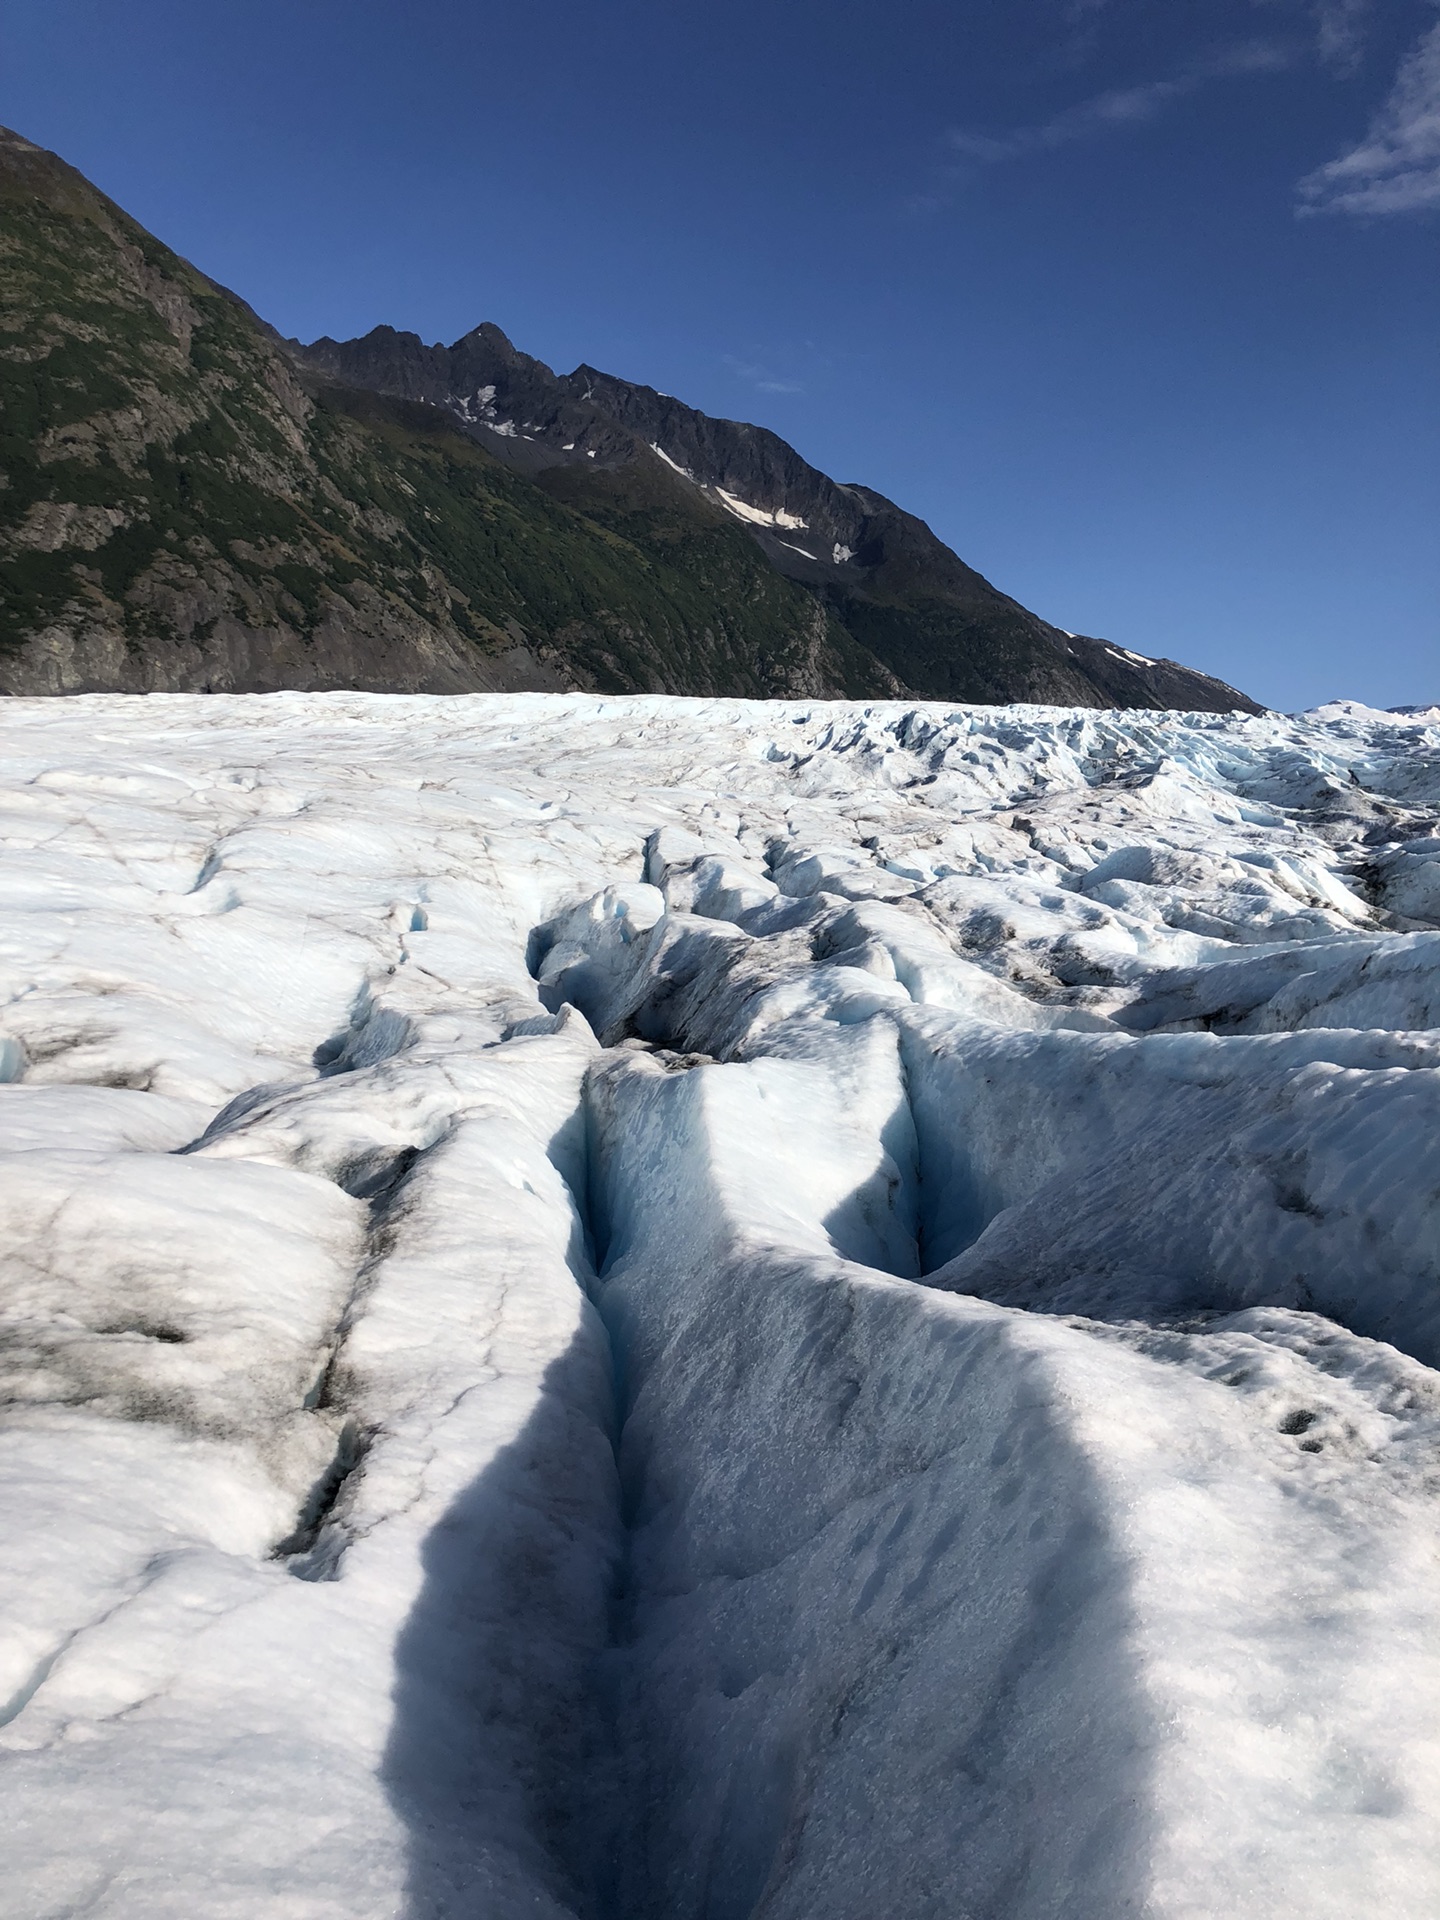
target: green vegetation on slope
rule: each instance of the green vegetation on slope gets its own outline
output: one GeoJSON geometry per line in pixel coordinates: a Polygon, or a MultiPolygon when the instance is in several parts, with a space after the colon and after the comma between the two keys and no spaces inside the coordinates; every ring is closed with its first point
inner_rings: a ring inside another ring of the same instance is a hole
{"type": "Polygon", "coordinates": [[[0,128],[0,692],[358,687],[439,691],[528,686],[732,695],[908,694],[979,702],[1033,699],[1077,704],[1253,706],[1221,682],[1051,628],[966,566],[918,520],[863,487],[838,487],[765,430],[708,418],[662,395],[585,369],[560,378],[483,325],[446,351],[382,328],[358,342],[286,347],[249,309],[160,244],[57,157],[0,128]],[[740,524],[716,502],[726,482],[763,506],[797,490],[819,552],[853,557],[842,567],[740,524]],[[530,430],[506,438],[448,413],[460,391],[495,394],[487,365],[530,430]],[[680,447],[686,479],[650,451],[663,442],[680,447]],[[386,396],[424,392],[432,405],[386,396]]]}
{"type": "Polygon", "coordinates": [[[677,500],[660,516],[623,507],[587,515],[500,464],[432,409],[304,383],[276,342],[244,306],[163,247],[58,160],[11,138],[0,146],[0,256],[7,293],[0,331],[0,684],[29,689],[37,650],[68,661],[69,684],[309,684],[479,686],[504,683],[506,656],[527,648],[528,670],[599,688],[766,694],[844,684],[873,691],[877,672],[836,629],[842,660],[814,598],[774,573],[741,530],[677,500]]]}

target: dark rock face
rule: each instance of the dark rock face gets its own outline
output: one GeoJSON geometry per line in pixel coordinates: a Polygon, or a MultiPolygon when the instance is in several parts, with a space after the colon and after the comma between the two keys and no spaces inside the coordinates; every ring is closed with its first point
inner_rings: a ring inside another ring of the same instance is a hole
{"type": "Polygon", "coordinates": [[[911,516],[865,488],[835,484],[766,429],[719,420],[585,366],[560,377],[485,324],[446,349],[384,327],[355,342],[284,343],[240,301],[170,252],[56,156],[0,129],[0,273],[8,347],[0,378],[0,693],[350,687],[429,692],[533,688],[761,696],[901,696],[1224,709],[1254,704],[1207,676],[1060,633],[990,586],[911,516]]]}

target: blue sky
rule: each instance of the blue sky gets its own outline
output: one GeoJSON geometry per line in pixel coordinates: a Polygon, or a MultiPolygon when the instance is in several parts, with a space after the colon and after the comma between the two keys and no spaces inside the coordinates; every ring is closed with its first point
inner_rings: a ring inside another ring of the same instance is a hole
{"type": "Polygon", "coordinates": [[[1383,705],[1440,698],[1440,12],[1432,0],[874,0],[457,4],[452,0],[216,0],[7,0],[0,26],[0,120],[62,153],[147,225],[289,334],[347,336],[383,320],[446,341],[486,318],[562,371],[584,359],[720,414],[769,424],[835,478],[864,481],[916,512],[995,583],[1059,624],[1208,669],[1285,708],[1345,694],[1383,705]]]}

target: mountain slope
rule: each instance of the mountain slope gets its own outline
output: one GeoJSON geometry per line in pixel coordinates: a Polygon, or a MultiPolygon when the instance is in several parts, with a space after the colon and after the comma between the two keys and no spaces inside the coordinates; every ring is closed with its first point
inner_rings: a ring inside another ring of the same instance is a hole
{"type": "Polygon", "coordinates": [[[934,697],[981,701],[1028,699],[1066,704],[1259,710],[1233,687],[1167,661],[1156,661],[1053,627],[998,590],[945,546],[924,523],[867,487],[834,483],[768,429],[708,417],[673,398],[583,365],[565,377],[517,350],[499,328],[484,323],[450,347],[425,346],[417,336],[381,326],[357,341],[290,342],[299,362],[337,380],[446,409],[477,441],[556,496],[586,512],[603,514],[619,483],[601,476],[664,467],[744,526],[777,570],[809,588],[850,636],[908,689],[934,697]]]}
{"type": "Polygon", "coordinates": [[[804,590],[779,576],[724,514],[684,498],[685,540],[652,523],[646,548],[576,513],[494,459],[435,411],[334,388],[296,368],[273,334],[242,304],[159,244],[62,162],[10,134],[0,141],[0,193],[8,349],[0,363],[0,569],[0,688],[13,692],[350,686],[448,691],[527,686],[744,693],[893,690],[804,590]]]}
{"type": "Polygon", "coordinates": [[[866,489],[837,486],[766,430],[720,421],[585,367],[561,378],[485,326],[447,350],[383,328],[359,343],[285,344],[241,302],[163,246],[64,162],[12,133],[0,132],[0,331],[0,691],[324,688],[448,691],[564,687],[746,696],[927,693],[950,698],[1226,708],[1251,704],[1216,681],[1059,634],[969,570],[920,523],[866,489]]]}

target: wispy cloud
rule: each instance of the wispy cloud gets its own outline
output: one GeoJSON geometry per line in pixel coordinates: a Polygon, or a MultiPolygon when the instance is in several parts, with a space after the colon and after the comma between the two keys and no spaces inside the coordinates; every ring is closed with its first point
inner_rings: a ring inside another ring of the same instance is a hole
{"type": "Polygon", "coordinates": [[[987,165],[1065,146],[1108,128],[1137,124],[1156,119],[1171,100],[1194,89],[1198,82],[1182,79],[1156,81],[1129,88],[1109,90],[1063,111],[1045,122],[1019,127],[997,136],[953,128],[948,135],[948,144],[956,153],[987,165]]]}
{"type": "Polygon", "coordinates": [[[1310,214],[1337,212],[1361,215],[1407,213],[1440,206],[1440,27],[1429,29],[1402,62],[1390,94],[1361,142],[1345,154],[1315,170],[1299,183],[1299,212],[1310,214]]]}
{"type": "Polygon", "coordinates": [[[1041,122],[994,134],[952,128],[946,136],[949,149],[972,162],[987,166],[1064,147],[1111,131],[1143,125],[1157,120],[1173,102],[1195,93],[1213,81],[1233,76],[1279,71],[1292,64],[1290,50],[1264,40],[1229,48],[1170,77],[1101,92],[1041,122]]]}
{"type": "Polygon", "coordinates": [[[1363,52],[1366,22],[1371,0],[1318,0],[1315,9],[1318,54],[1325,65],[1342,74],[1353,73],[1358,66],[1363,52]]]}
{"type": "Polygon", "coordinates": [[[801,383],[776,377],[768,368],[726,353],[722,359],[733,376],[760,392],[779,394],[797,394],[805,391],[801,383]]]}

